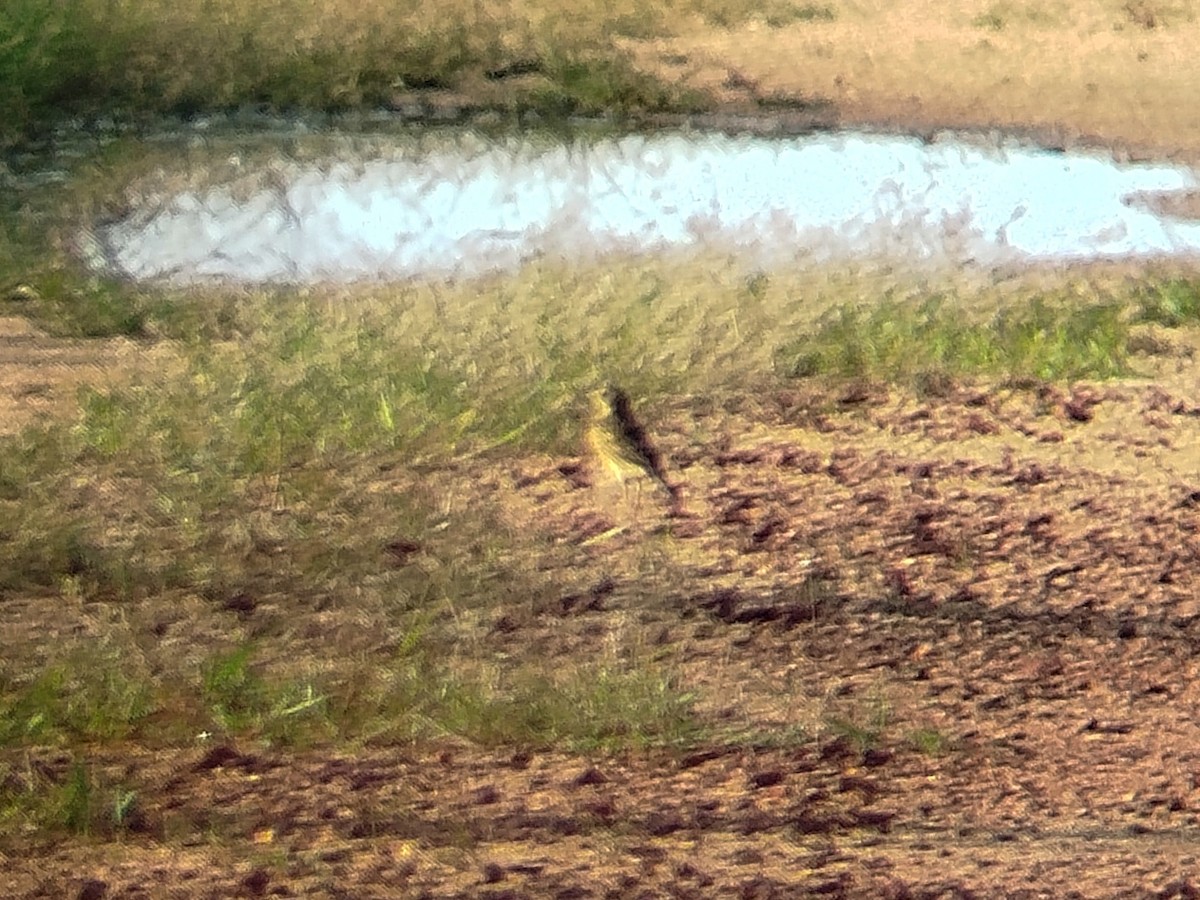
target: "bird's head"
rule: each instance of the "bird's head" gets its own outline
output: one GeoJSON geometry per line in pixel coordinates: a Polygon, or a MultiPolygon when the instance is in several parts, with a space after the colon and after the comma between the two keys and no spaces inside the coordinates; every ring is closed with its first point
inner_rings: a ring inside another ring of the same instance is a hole
{"type": "Polygon", "coordinates": [[[600,388],[590,391],[588,395],[589,412],[590,418],[594,421],[598,421],[608,417],[611,413],[611,408],[609,396],[609,390],[604,388],[600,388]]]}

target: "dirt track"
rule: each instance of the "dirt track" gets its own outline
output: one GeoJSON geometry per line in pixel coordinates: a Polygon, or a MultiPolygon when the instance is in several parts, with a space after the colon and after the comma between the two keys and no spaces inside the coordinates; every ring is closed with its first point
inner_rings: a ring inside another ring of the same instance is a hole
{"type": "MultiPolygon", "coordinates": [[[[596,487],[573,460],[543,460],[443,475],[479,486],[522,528],[538,527],[565,549],[563,583],[591,578],[591,589],[498,614],[485,637],[491,651],[531,647],[567,665],[600,643],[638,634],[679,664],[712,721],[757,727],[762,747],[607,756],[474,749],[454,742],[421,750],[289,753],[211,744],[156,754],[133,748],[107,748],[90,757],[108,781],[137,790],[138,813],[119,842],[78,840],[21,852],[0,868],[0,893],[7,897],[789,897],[1193,897],[1200,891],[1200,609],[1197,562],[1200,552],[1200,406],[1188,393],[1196,372],[1189,367],[1155,381],[1032,391],[955,390],[926,400],[884,390],[802,390],[683,403],[659,423],[657,437],[686,498],[682,514],[647,508],[618,535],[595,541],[616,523],[598,507],[596,487]],[[671,578],[613,576],[608,561],[653,545],[666,547],[671,578]],[[772,746],[771,736],[799,727],[813,739],[772,746]]],[[[67,758],[35,751],[16,778],[62,780],[67,758]]]]}

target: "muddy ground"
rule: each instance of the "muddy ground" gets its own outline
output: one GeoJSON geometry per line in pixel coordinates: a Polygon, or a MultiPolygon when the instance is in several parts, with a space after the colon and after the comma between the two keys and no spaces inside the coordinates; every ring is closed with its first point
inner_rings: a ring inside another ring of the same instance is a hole
{"type": "MultiPolygon", "coordinates": [[[[1,850],[0,895],[16,898],[299,897],[1193,897],[1200,894],[1200,454],[1196,364],[1182,356],[1151,379],[1039,389],[946,388],[932,396],[879,387],[818,386],[682,400],[652,428],[683,499],[676,510],[647,496],[619,515],[578,459],[532,459],[440,474],[448,487],[465,479],[504,509],[515,527],[543,531],[565,583],[590,585],[549,601],[498,612],[484,634],[491,651],[532,649],[566,666],[601,644],[634,637],[660,649],[698,690],[702,717],[761,735],[734,750],[718,741],[688,749],[609,754],[480,750],[455,739],[417,748],[287,752],[213,741],[164,752],[110,745],[87,751],[104,780],[137,791],[137,813],[119,837],[11,839],[1,850]],[[671,559],[642,580],[608,563],[648,549],[671,559]]],[[[4,381],[10,422],[69,405],[70,390],[46,367],[9,359],[4,381]]],[[[65,752],[30,750],[6,777],[62,781],[70,765],[65,752]]],[[[7,336],[5,352],[68,352],[69,346],[28,333],[7,336]]]]}

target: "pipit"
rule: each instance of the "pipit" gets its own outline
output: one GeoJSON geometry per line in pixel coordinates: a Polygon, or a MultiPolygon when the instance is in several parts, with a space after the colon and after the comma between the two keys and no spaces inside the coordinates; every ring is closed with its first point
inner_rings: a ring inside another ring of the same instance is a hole
{"type": "Polygon", "coordinates": [[[641,481],[650,480],[669,497],[674,498],[675,492],[665,479],[658,452],[649,441],[644,429],[634,416],[628,395],[618,387],[612,386],[607,389],[594,390],[589,395],[589,418],[586,431],[587,447],[595,462],[603,466],[628,493],[629,484],[634,483],[639,497],[641,481]]]}

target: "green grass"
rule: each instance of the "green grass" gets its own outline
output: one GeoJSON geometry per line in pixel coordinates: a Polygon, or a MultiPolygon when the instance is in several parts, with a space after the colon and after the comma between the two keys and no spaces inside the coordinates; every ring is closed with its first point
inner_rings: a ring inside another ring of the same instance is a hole
{"type": "Polygon", "coordinates": [[[206,708],[211,712],[216,730],[235,734],[257,731],[277,740],[292,731],[292,721],[295,717],[320,716],[326,696],[314,692],[311,683],[303,685],[273,686],[251,666],[252,646],[246,645],[225,653],[220,653],[206,662],[201,671],[201,693],[206,708]]]}
{"type": "Polygon", "coordinates": [[[72,337],[97,337],[122,336],[133,338],[148,338],[150,322],[155,319],[168,321],[172,311],[159,299],[154,299],[130,286],[99,278],[83,278],[64,272],[40,272],[24,269],[22,275],[37,280],[40,297],[32,302],[18,305],[15,311],[34,316],[45,323],[51,333],[72,337]]]}
{"type": "Polygon", "coordinates": [[[998,312],[990,321],[977,321],[963,315],[960,306],[936,297],[917,303],[886,300],[872,305],[842,307],[827,314],[813,332],[779,347],[777,362],[783,373],[794,377],[829,376],[854,379],[861,378],[913,385],[935,383],[943,379],[983,378],[1058,380],[1110,378],[1131,373],[1128,316],[1122,305],[1114,302],[1077,306],[1036,296],[998,312]]]}
{"type": "Polygon", "coordinates": [[[921,754],[935,757],[942,756],[951,751],[954,745],[953,740],[941,731],[931,728],[916,728],[908,734],[908,743],[921,754]]]}
{"type": "Polygon", "coordinates": [[[551,82],[547,85],[533,90],[522,99],[525,105],[552,120],[574,115],[598,115],[615,110],[646,112],[697,111],[704,109],[708,104],[701,94],[662,83],[651,77],[637,72],[628,61],[617,55],[604,56],[573,54],[553,56],[543,67],[551,82]]]}
{"type": "MultiPolygon", "coordinates": [[[[67,116],[100,117],[141,124],[162,116],[189,116],[244,108],[338,112],[386,107],[396,94],[413,89],[454,89],[492,83],[477,93],[476,104],[501,109],[536,109],[543,117],[705,107],[708,100],[637,73],[614,42],[614,36],[654,37],[668,32],[669,16],[647,5],[523,11],[501,8],[486,11],[467,1],[433,9],[418,3],[359,8],[353,17],[315,10],[301,0],[281,0],[264,10],[227,0],[165,4],[152,0],[124,4],[116,16],[107,0],[11,0],[0,15],[0,119],[5,122],[0,149],[44,137],[67,116]],[[501,79],[486,76],[513,66],[536,73],[535,83],[506,88],[501,79]]],[[[782,22],[805,18],[807,9],[779,3],[771,15],[782,22]]]]}
{"type": "Polygon", "coordinates": [[[1134,296],[1136,306],[1135,321],[1161,324],[1168,327],[1179,327],[1185,325],[1193,325],[1200,322],[1200,287],[1195,280],[1176,277],[1140,286],[1134,296]]]}
{"type": "Polygon", "coordinates": [[[134,735],[142,721],[153,712],[157,704],[153,684],[145,666],[126,652],[108,647],[93,650],[81,648],[46,668],[34,678],[18,678],[13,674],[0,674],[0,746],[34,744],[61,741],[99,741],[125,739],[134,735]]]}
{"type": "Polygon", "coordinates": [[[538,672],[528,672],[503,692],[453,691],[447,695],[443,728],[487,746],[566,747],[577,750],[640,748],[652,746],[686,747],[701,737],[704,729],[691,712],[692,697],[667,677],[651,668],[613,668],[601,665],[577,667],[557,678],[538,672]]]}
{"type": "Polygon", "coordinates": [[[0,678],[0,746],[16,747],[135,739],[154,744],[226,737],[253,739],[277,746],[385,741],[390,743],[457,736],[483,746],[566,747],[586,750],[657,746],[689,746],[704,730],[691,711],[693,699],[671,676],[651,664],[583,665],[551,677],[532,665],[500,677],[442,663],[418,634],[392,660],[333,673],[309,672],[307,676],[270,671],[252,643],[217,652],[204,659],[191,679],[157,677],[126,655],[77,651],[32,679],[0,678]]]}
{"type": "MultiPolygon", "coordinates": [[[[114,658],[104,671],[54,667],[23,688],[0,682],[0,745],[12,748],[103,743],[125,738],[160,746],[171,716],[183,718],[172,727],[179,737],[167,744],[204,744],[221,740],[252,740],[275,747],[301,747],[316,744],[404,743],[453,736],[483,747],[561,748],[585,752],[658,747],[688,748],[703,738],[706,729],[690,709],[694,697],[680,690],[671,677],[646,666],[581,666],[562,676],[550,677],[532,667],[499,682],[470,677],[420,651],[418,639],[391,667],[375,665],[342,679],[292,681],[263,672],[250,644],[216,654],[203,663],[195,683],[180,696],[146,680],[130,681],[114,658]],[[151,713],[157,720],[152,730],[139,725],[151,713]]],[[[62,832],[111,838],[137,825],[140,815],[137,792],[93,770],[84,754],[57,775],[19,766],[21,756],[9,753],[0,759],[0,837],[25,831],[30,825],[45,834],[62,832]]]]}
{"type": "Polygon", "coordinates": [[[882,727],[864,726],[849,719],[838,717],[830,717],[825,724],[827,729],[834,735],[848,739],[860,753],[878,746],[882,737],[882,727]]]}
{"type": "Polygon", "coordinates": [[[0,763],[0,833],[27,831],[31,827],[44,834],[67,833],[95,838],[114,838],[143,822],[138,794],[117,781],[110,781],[81,758],[73,757],[62,772],[51,772],[42,767],[29,764],[0,763]]]}
{"type": "Polygon", "coordinates": [[[104,48],[108,38],[108,27],[97,17],[98,7],[83,0],[68,0],[57,5],[37,0],[13,0],[0,8],[0,35],[6,35],[0,46],[0,116],[6,124],[0,145],[21,135],[42,130],[63,113],[76,113],[102,96],[104,84],[92,76],[116,60],[105,59],[104,48]]]}

